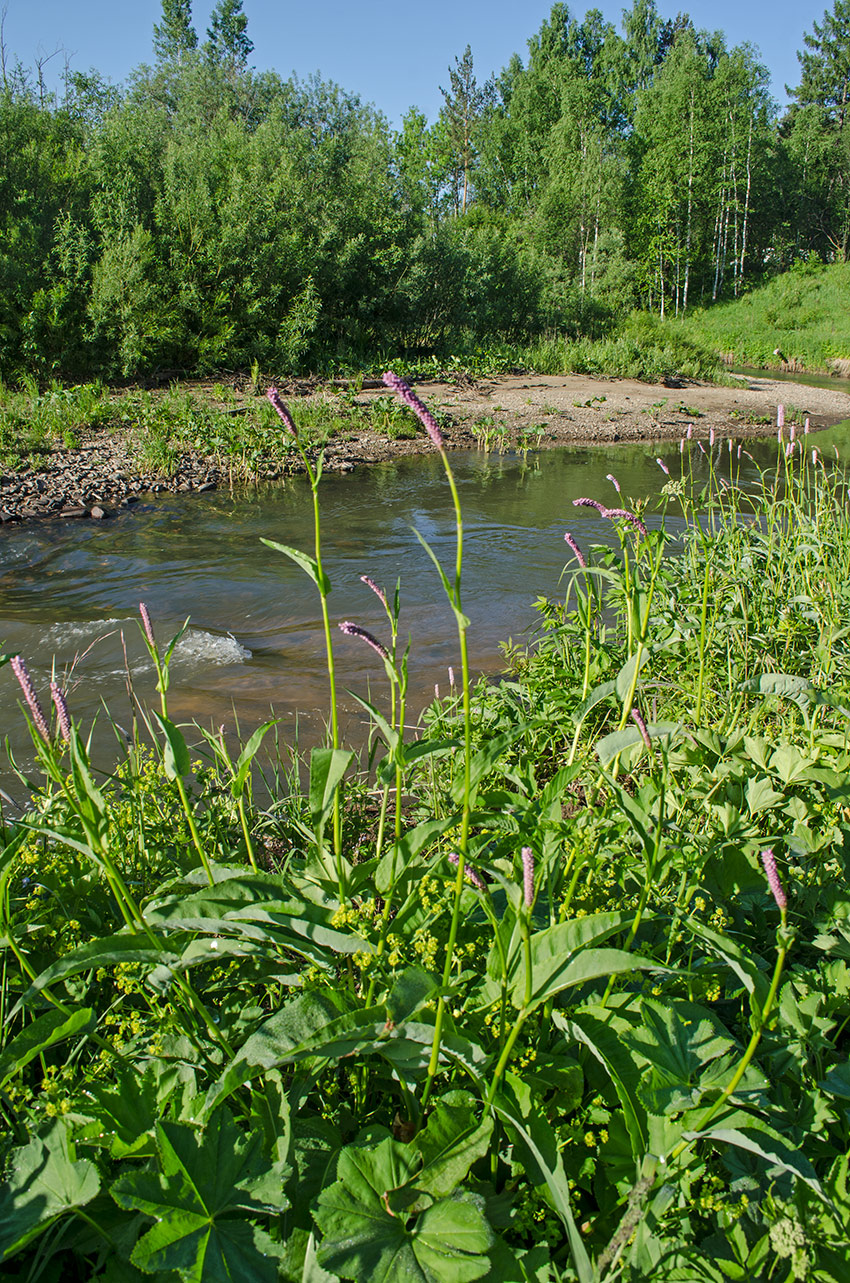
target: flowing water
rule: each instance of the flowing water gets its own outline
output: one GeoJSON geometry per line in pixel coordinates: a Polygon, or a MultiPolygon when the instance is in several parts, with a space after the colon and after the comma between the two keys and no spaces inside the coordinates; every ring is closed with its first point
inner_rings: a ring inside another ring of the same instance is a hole
{"type": "MultiPolygon", "coordinates": [[[[0,644],[7,653],[22,653],[44,697],[54,669],[68,688],[71,710],[87,727],[101,710],[94,742],[102,760],[114,742],[102,710],[128,729],[132,707],[128,682],[146,707],[155,704],[155,677],[137,628],[138,602],[147,602],[159,640],[166,643],[188,616],[189,628],[174,654],[169,706],[175,720],[240,729],[243,738],[271,714],[281,719],[280,739],[303,748],[322,739],[329,706],[319,601],[314,586],[294,563],[260,543],[263,536],[310,551],[312,540],[312,509],[307,481],[297,478],[275,488],[160,498],[99,523],[43,524],[0,532],[0,644]]],[[[363,715],[344,687],[384,702],[385,679],[381,662],[361,641],[336,633],[336,623],[348,618],[386,638],[381,605],[359,578],[364,572],[391,591],[401,579],[401,635],[411,637],[411,705],[413,717],[433,698],[435,684],[448,693],[450,665],[460,672],[454,623],[437,576],[413,529],[427,539],[451,575],[454,562],[454,516],[448,487],[438,457],[419,455],[324,479],[321,485],[324,561],[334,589],[329,597],[347,741],[364,740],[363,715]]],[[[666,479],[656,461],[658,446],[560,449],[523,457],[473,452],[452,454],[465,519],[464,608],[473,623],[468,638],[475,673],[496,672],[502,664],[500,642],[528,640],[535,628],[534,600],[540,595],[558,597],[560,574],[570,557],[562,536],[568,528],[583,545],[614,541],[613,528],[592,509],[573,507],[572,500],[588,494],[611,506],[619,502],[606,473],[616,473],[625,498],[656,496],[666,479]]],[[[0,728],[22,764],[33,758],[16,683],[8,666],[0,670],[0,728]]],[[[823,446],[850,441],[846,425],[815,438],[823,446]]],[[[680,452],[669,446],[663,454],[674,476],[679,475],[680,452]]],[[[707,459],[694,448],[694,468],[707,471],[707,459]]],[[[0,765],[6,788],[10,774],[0,765]]]]}

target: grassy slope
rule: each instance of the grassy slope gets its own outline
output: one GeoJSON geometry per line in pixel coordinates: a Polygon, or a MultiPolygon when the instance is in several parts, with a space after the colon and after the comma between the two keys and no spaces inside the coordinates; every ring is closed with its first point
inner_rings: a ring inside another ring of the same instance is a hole
{"type": "Polygon", "coordinates": [[[787,272],[734,301],[695,312],[685,322],[685,331],[688,336],[732,357],[734,363],[777,369],[781,363],[775,352],[778,348],[795,368],[834,371],[836,361],[850,359],[850,264],[813,264],[787,272]]]}

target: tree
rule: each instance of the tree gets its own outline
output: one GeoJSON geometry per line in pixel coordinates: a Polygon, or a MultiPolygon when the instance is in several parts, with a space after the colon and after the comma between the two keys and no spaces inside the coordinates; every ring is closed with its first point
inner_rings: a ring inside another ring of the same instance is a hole
{"type": "Polygon", "coordinates": [[[784,125],[790,151],[800,175],[798,191],[798,220],[802,225],[803,239],[802,249],[814,248],[823,254],[845,260],[850,252],[850,120],[848,116],[848,98],[850,94],[850,0],[835,0],[832,13],[825,12],[822,24],[814,23],[812,32],[804,36],[805,51],[798,53],[802,73],[800,86],[792,92],[796,100],[784,125]]]}
{"type": "Polygon", "coordinates": [[[791,92],[800,105],[814,104],[822,108],[829,122],[841,129],[844,125],[850,91],[850,0],[835,0],[833,13],[824,12],[823,24],[813,23],[812,33],[804,36],[805,51],[797,54],[802,70],[801,85],[791,92]]]}
{"type": "Polygon", "coordinates": [[[254,47],[247,33],[247,17],[242,11],[242,0],[219,0],[212,12],[210,24],[207,32],[208,40],[205,48],[210,62],[226,65],[231,72],[244,68],[254,47]]]}
{"type": "Polygon", "coordinates": [[[153,27],[153,44],[157,61],[161,63],[182,62],[190,52],[197,47],[198,39],[191,22],[191,0],[162,0],[162,21],[153,27]]]}
{"type": "Polygon", "coordinates": [[[440,88],[445,101],[440,114],[450,147],[454,171],[454,201],[456,212],[465,213],[469,197],[470,177],[476,155],[475,132],[487,100],[486,92],[478,86],[474,73],[471,48],[468,44],[461,59],[455,58],[455,67],[449,68],[451,91],[440,88]]]}

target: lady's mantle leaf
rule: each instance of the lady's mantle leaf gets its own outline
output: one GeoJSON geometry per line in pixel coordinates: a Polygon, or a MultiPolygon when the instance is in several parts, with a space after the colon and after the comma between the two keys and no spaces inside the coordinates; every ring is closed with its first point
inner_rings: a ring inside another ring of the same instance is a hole
{"type": "Polygon", "coordinates": [[[491,1270],[487,1252],[495,1239],[482,1211],[481,1200],[468,1193],[440,1200],[416,1216],[396,1215],[390,1211],[388,1195],[413,1179],[421,1161],[418,1152],[389,1139],[370,1151],[353,1148],[345,1149],[339,1159],[337,1183],[321,1192],[314,1217],[324,1236],[316,1254],[320,1265],[344,1278],[370,1279],[370,1283],[464,1283],[484,1276],[491,1270]]]}
{"type": "Polygon", "coordinates": [[[239,1278],[240,1283],[273,1283],[279,1277],[275,1257],[279,1250],[269,1237],[241,1215],[284,1210],[289,1204],[283,1192],[287,1172],[282,1164],[271,1165],[263,1158],[261,1136],[244,1137],[226,1111],[219,1111],[202,1131],[179,1123],[157,1122],[160,1171],[146,1169],[117,1180],[111,1191],[116,1202],[125,1209],[138,1209],[156,1218],[157,1224],[136,1244],[131,1261],[144,1271],[177,1270],[192,1283],[217,1283],[239,1278]]]}

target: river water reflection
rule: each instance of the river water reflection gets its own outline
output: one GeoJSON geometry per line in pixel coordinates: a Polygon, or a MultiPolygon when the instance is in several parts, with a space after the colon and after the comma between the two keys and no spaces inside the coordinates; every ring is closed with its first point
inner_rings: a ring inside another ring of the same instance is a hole
{"type": "MultiPolygon", "coordinates": [[[[313,536],[308,485],[297,478],[280,488],[158,499],[100,523],[47,524],[2,531],[0,541],[0,642],[7,653],[22,653],[45,697],[53,667],[68,684],[71,709],[87,726],[106,703],[117,722],[130,725],[125,651],[135,690],[144,704],[154,704],[154,676],[136,627],[138,601],[147,602],[160,640],[167,641],[188,615],[190,628],[175,655],[169,706],[176,720],[232,727],[237,717],[244,736],[272,712],[281,719],[281,740],[305,746],[321,738],[327,710],[327,682],[318,598],[304,572],[260,542],[262,536],[309,550],[313,536]]],[[[649,498],[651,510],[666,479],[656,461],[659,446],[558,450],[522,457],[471,452],[452,455],[465,518],[464,607],[471,621],[471,661],[476,673],[498,671],[502,641],[527,641],[535,627],[534,599],[559,593],[559,576],[569,556],[562,537],[568,528],[583,545],[613,541],[611,525],[591,509],[573,507],[572,500],[586,494],[613,506],[618,500],[607,473],[616,473],[626,500],[649,498]]],[[[350,618],[382,636],[386,633],[379,603],[358,578],[365,573],[390,590],[402,579],[401,636],[411,635],[411,702],[414,715],[433,697],[435,683],[446,693],[449,665],[458,668],[457,634],[434,569],[412,530],[417,528],[450,570],[454,563],[454,525],[449,490],[438,458],[421,455],[325,478],[321,487],[325,567],[333,585],[329,606],[334,624],[350,618]]],[[[383,700],[383,669],[377,657],[359,641],[337,634],[335,641],[340,685],[383,700]]],[[[0,724],[13,749],[26,762],[32,752],[19,707],[20,694],[10,669],[0,669],[0,724]]],[[[346,698],[346,736],[362,740],[361,716],[346,698]]],[[[845,425],[813,439],[820,446],[845,445],[850,435],[845,425]]],[[[775,442],[745,444],[763,463],[775,457],[775,442]]],[[[662,456],[675,477],[680,469],[679,449],[666,447],[662,456]]],[[[696,476],[707,475],[707,458],[692,445],[696,476]]],[[[100,716],[99,743],[113,743],[100,716]]],[[[728,469],[732,460],[724,446],[721,465],[728,469]]]]}

